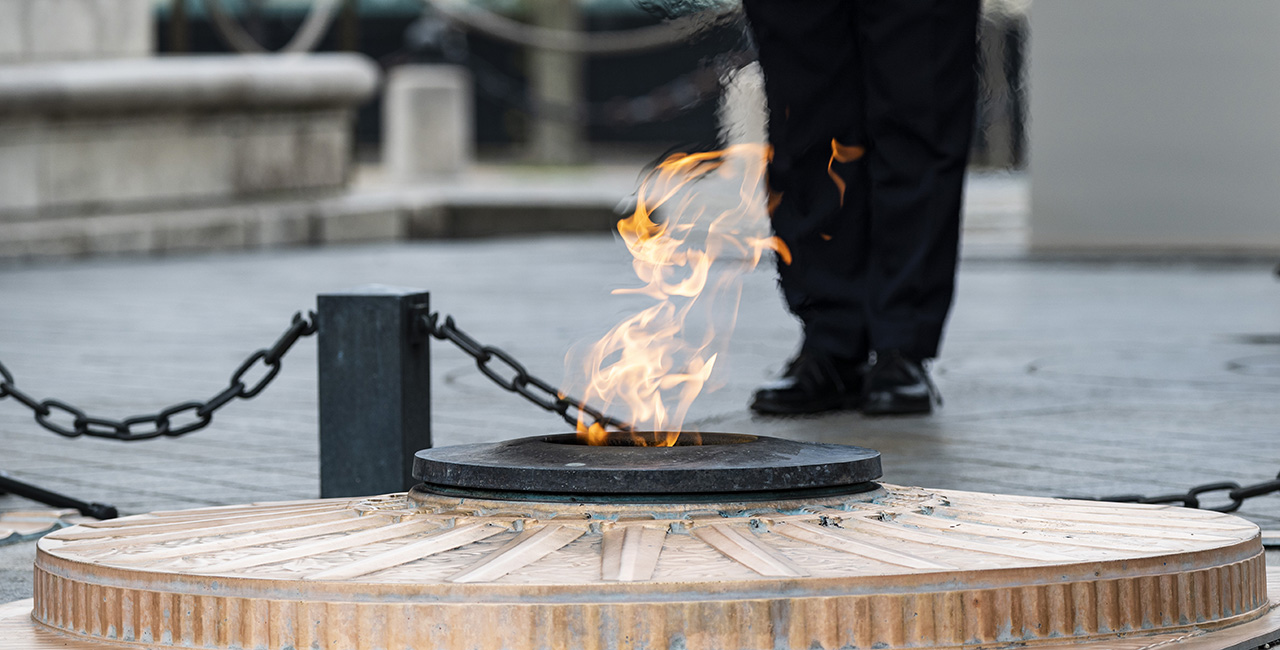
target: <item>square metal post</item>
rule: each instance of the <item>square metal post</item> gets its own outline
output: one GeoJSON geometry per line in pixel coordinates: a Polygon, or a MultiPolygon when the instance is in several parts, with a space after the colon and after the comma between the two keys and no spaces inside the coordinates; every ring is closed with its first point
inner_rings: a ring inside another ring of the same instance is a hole
{"type": "Polygon", "coordinates": [[[417,332],[413,316],[427,312],[429,293],[418,289],[372,285],[341,292],[318,295],[318,363],[321,496],[326,498],[369,495],[408,490],[415,482],[411,475],[414,452],[431,446],[429,338],[417,332]]]}

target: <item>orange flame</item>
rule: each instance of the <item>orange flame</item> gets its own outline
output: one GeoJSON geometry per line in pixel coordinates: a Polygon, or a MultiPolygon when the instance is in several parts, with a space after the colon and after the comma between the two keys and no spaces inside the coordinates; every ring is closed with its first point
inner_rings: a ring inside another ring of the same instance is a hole
{"type": "MultiPolygon", "coordinates": [[[[570,381],[576,375],[575,366],[585,372],[584,402],[605,407],[622,404],[629,412],[629,421],[639,428],[665,433],[655,438],[657,446],[675,445],[695,397],[707,386],[731,336],[741,294],[741,276],[756,267],[767,251],[774,251],[789,264],[790,253],[778,238],[770,236],[763,175],[769,152],[765,145],[745,144],[714,152],[671,155],[641,180],[635,212],[618,223],[618,231],[633,257],[633,269],[644,286],[616,290],[612,293],[642,295],[656,303],[621,322],[583,354],[572,350],[567,360],[570,381]],[[725,209],[714,208],[716,193],[697,183],[705,180],[711,183],[738,180],[736,205],[725,209]],[[685,328],[690,315],[696,313],[699,327],[685,328]],[[714,264],[727,259],[733,264],[714,264]]],[[[579,419],[578,432],[590,444],[606,444],[606,429],[579,419]]],[[[647,444],[638,436],[633,436],[634,445],[647,444]]]]}
{"type": "Polygon", "coordinates": [[[865,155],[865,147],[844,145],[833,138],[831,142],[832,154],[828,164],[827,171],[829,176],[835,184],[840,194],[840,205],[843,206],[846,187],[846,183],[833,169],[835,162],[846,163],[856,161],[865,155]]]}

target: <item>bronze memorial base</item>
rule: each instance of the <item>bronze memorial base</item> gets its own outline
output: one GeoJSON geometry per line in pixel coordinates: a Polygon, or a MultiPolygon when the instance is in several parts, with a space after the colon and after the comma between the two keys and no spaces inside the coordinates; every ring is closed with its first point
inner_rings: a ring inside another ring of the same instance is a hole
{"type": "Polygon", "coordinates": [[[364,498],[271,503],[146,514],[65,528],[39,540],[34,599],[0,606],[0,650],[103,650],[122,647],[296,650],[613,650],[808,650],[924,648],[1253,649],[1280,638],[1280,614],[1267,592],[1280,595],[1280,573],[1267,571],[1257,526],[1235,516],[1166,506],[1085,502],[860,483],[842,495],[830,485],[712,501],[674,496],[666,503],[614,494],[584,500],[499,498],[457,483],[442,489],[439,475],[411,492],[364,498]]]}

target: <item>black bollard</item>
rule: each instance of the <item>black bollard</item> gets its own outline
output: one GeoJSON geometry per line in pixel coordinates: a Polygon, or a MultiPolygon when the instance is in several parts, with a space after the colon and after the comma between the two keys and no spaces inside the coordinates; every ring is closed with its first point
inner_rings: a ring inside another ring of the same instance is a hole
{"type": "Polygon", "coordinates": [[[427,312],[429,293],[418,289],[371,285],[343,292],[318,295],[318,364],[321,496],[326,498],[370,495],[408,490],[416,482],[411,475],[416,451],[431,447],[430,420],[430,374],[428,339],[415,325],[416,316],[427,312]]]}

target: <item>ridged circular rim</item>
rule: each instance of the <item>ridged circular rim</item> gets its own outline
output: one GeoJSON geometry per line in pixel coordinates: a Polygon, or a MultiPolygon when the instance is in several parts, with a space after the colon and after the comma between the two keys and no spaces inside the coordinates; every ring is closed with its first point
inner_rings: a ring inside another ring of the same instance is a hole
{"type": "Polygon", "coordinates": [[[863,495],[761,505],[748,502],[665,506],[529,503],[389,495],[365,499],[282,503],[153,514],[65,529],[40,540],[36,568],[34,617],[44,625],[84,639],[178,647],[236,648],[377,647],[441,650],[472,648],[686,648],[690,650],[875,647],[891,649],[1058,643],[1223,627],[1258,618],[1267,611],[1265,560],[1256,526],[1234,516],[1162,506],[1076,502],[885,486],[863,495]]]}
{"type": "MultiPolygon", "coordinates": [[[[616,445],[592,446],[578,443],[576,434],[537,436],[495,443],[460,445],[417,451],[412,475],[430,486],[472,491],[471,495],[526,492],[547,495],[667,495],[667,500],[680,501],[681,495],[757,493],[759,499],[779,499],[788,491],[847,487],[854,493],[881,476],[880,452],[855,446],[800,442],[769,437],[719,433],[684,434],[682,441],[697,437],[702,444],[682,444],[670,447],[616,445]]],[[[636,435],[655,437],[663,435],[645,432],[636,435]]],[[[613,434],[621,439],[627,434],[613,434]]]]}
{"type": "MultiPolygon", "coordinates": [[[[1136,639],[1121,642],[1125,648],[1159,648],[1163,650],[1203,650],[1207,648],[1260,648],[1275,644],[1280,638],[1280,602],[1273,600],[1271,611],[1256,619],[1214,629],[1200,629],[1193,632],[1175,631],[1139,635],[1136,639]]],[[[117,650],[121,647],[118,643],[96,641],[50,628],[32,619],[32,599],[0,605],[0,638],[9,643],[9,647],[25,650],[117,650]]],[[[1069,639],[1059,642],[1048,641],[1029,645],[1040,650],[1115,650],[1118,646],[1115,637],[1090,640],[1077,640],[1069,639]]],[[[1267,578],[1272,592],[1280,594],[1280,570],[1268,569],[1267,578]]]]}

